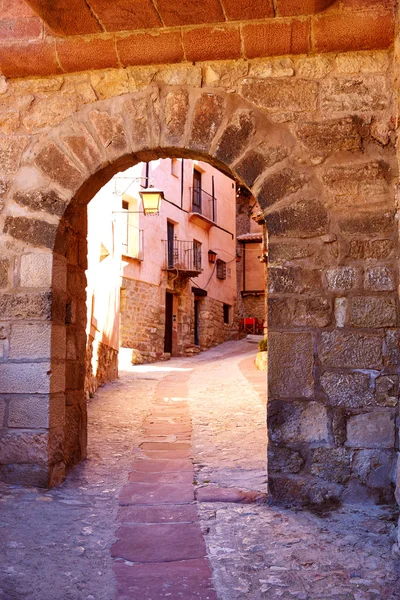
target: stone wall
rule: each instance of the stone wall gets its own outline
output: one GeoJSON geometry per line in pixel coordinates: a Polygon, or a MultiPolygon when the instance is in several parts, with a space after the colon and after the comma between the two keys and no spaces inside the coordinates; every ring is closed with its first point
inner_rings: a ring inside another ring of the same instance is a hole
{"type": "Polygon", "coordinates": [[[66,466],[84,456],[86,431],[84,398],[85,254],[85,205],[109,177],[135,162],[164,156],[186,156],[205,159],[236,177],[258,199],[269,234],[268,310],[269,330],[269,388],[270,490],[276,499],[316,504],[368,497],[376,501],[392,498],[391,466],[395,453],[399,358],[397,278],[398,240],[394,187],[397,177],[394,125],[392,55],[385,52],[361,52],[315,56],[286,56],[272,59],[142,67],[2,82],[0,101],[1,231],[1,310],[4,356],[0,361],[2,429],[0,441],[0,461],[4,472],[37,473],[41,482],[47,470],[49,482],[57,481],[66,466]],[[12,353],[13,328],[35,322],[48,343],[58,326],[69,341],[47,344],[33,363],[29,352],[12,353]],[[33,427],[10,427],[8,406],[22,396],[33,427]],[[47,278],[25,280],[27,260],[37,265],[48,255],[55,257],[47,278]],[[39,393],[49,405],[49,420],[37,426],[30,403],[39,393]],[[60,414],[58,400],[60,394],[66,400],[60,414]]]}
{"type": "Polygon", "coordinates": [[[120,326],[120,346],[138,349],[143,356],[150,353],[161,357],[164,352],[165,310],[165,286],[158,286],[127,278],[122,278],[120,326]]]}
{"type": "Polygon", "coordinates": [[[103,343],[99,342],[89,335],[87,339],[86,358],[85,394],[87,399],[92,397],[98,388],[107,382],[112,381],[118,378],[118,351],[103,343]]]}
{"type": "Polygon", "coordinates": [[[230,307],[229,323],[224,323],[223,303],[209,297],[205,297],[200,300],[199,316],[200,320],[199,335],[200,348],[204,350],[225,342],[238,338],[238,330],[235,306],[230,307]]]}

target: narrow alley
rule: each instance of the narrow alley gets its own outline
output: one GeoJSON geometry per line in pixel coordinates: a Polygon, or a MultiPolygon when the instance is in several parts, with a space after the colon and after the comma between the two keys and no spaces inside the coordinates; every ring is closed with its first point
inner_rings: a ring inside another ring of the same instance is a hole
{"type": "Polygon", "coordinates": [[[174,600],[275,600],[400,600],[400,576],[398,560],[391,555],[396,512],[386,507],[348,507],[331,514],[320,515],[267,505],[266,496],[265,374],[254,368],[255,345],[244,341],[229,342],[191,358],[125,368],[117,381],[101,387],[89,404],[89,440],[87,460],[70,471],[64,485],[50,490],[3,485],[0,489],[0,600],[158,600],[165,597],[174,600]]]}

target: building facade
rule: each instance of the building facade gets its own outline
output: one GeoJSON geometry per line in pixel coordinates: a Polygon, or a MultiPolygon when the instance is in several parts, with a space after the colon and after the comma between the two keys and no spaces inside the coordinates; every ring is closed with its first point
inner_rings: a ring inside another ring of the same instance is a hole
{"type": "Polygon", "coordinates": [[[189,355],[238,336],[236,273],[236,185],[234,181],[207,163],[185,159],[161,159],[147,163],[141,163],[115,176],[98,192],[88,206],[88,335],[89,373],[101,383],[109,370],[111,378],[114,374],[119,346],[136,350],[136,359],[148,361],[179,355],[189,355]],[[144,215],[140,193],[153,188],[162,190],[163,195],[158,216],[144,215]],[[95,357],[102,356],[102,365],[95,357]]]}

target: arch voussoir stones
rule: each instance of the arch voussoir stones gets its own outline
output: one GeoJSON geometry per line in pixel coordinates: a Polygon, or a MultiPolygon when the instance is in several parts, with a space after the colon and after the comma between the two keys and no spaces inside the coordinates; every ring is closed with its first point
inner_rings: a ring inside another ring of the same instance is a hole
{"type": "MultiPolygon", "coordinates": [[[[298,87],[284,81],[246,82],[241,86],[252,102],[218,89],[196,88],[185,85],[151,85],[142,91],[98,101],[81,109],[30,147],[28,138],[18,138],[8,146],[0,136],[0,154],[10,152],[4,179],[2,223],[7,242],[12,237],[21,256],[16,256],[17,284],[0,297],[0,305],[7,320],[22,323],[44,309],[41,302],[32,303],[32,295],[46,296],[46,313],[37,317],[63,329],[74,352],[58,355],[54,341],[51,356],[43,356],[53,365],[49,372],[64,373],[50,385],[50,374],[42,372],[51,413],[63,403],[62,426],[47,426],[47,463],[34,460],[22,470],[14,469],[14,481],[30,472],[29,483],[57,482],[63,475],[65,467],[85,457],[86,424],[85,401],[83,393],[85,341],[84,271],[86,267],[86,203],[113,174],[139,161],[173,155],[206,160],[228,172],[249,188],[259,202],[269,237],[269,380],[270,490],[275,499],[302,503],[328,505],[359,494],[391,497],[392,487],[386,482],[375,492],[367,472],[372,460],[382,460],[376,450],[385,447],[385,478],[394,455],[396,395],[386,377],[397,378],[400,359],[393,349],[398,340],[397,263],[398,246],[393,193],[382,158],[391,148],[369,148],[368,166],[355,168],[355,162],[361,163],[360,134],[354,121],[323,123],[276,123],[261,110],[267,93],[277,105],[289,90],[294,111],[299,107],[298,87]],[[50,275],[27,294],[19,274],[21,257],[48,252],[54,249],[50,275]],[[341,202],[353,184],[363,203],[353,215],[340,212],[341,202]],[[67,281],[62,290],[55,289],[62,263],[67,281]],[[375,190],[381,190],[379,211],[375,204],[375,190]],[[21,161],[26,178],[21,182],[21,161]],[[390,385],[390,397],[383,391],[390,385]]],[[[311,112],[316,108],[315,83],[303,82],[301,89],[311,112]]],[[[14,451],[21,438],[21,457],[27,446],[22,428],[13,432],[14,451]]],[[[0,463],[10,471],[10,456],[0,444],[0,463]]],[[[26,357],[20,358],[29,373],[35,369],[26,357]]],[[[29,389],[29,377],[24,395],[37,394],[36,388],[29,389]]],[[[0,381],[6,369],[0,360],[0,381]]]]}

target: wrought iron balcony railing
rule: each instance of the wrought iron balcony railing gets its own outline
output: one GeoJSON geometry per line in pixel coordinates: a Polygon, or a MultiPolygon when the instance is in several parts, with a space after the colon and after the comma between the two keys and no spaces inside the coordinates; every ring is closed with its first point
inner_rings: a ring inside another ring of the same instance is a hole
{"type": "Polygon", "coordinates": [[[202,264],[201,245],[199,242],[173,239],[175,240],[163,240],[165,251],[165,257],[163,269],[189,273],[196,275],[200,274],[202,270],[202,264]]]}
{"type": "Polygon", "coordinates": [[[217,219],[217,205],[216,198],[203,190],[199,188],[190,188],[192,201],[192,212],[197,213],[201,215],[207,219],[215,223],[217,219]]]}

